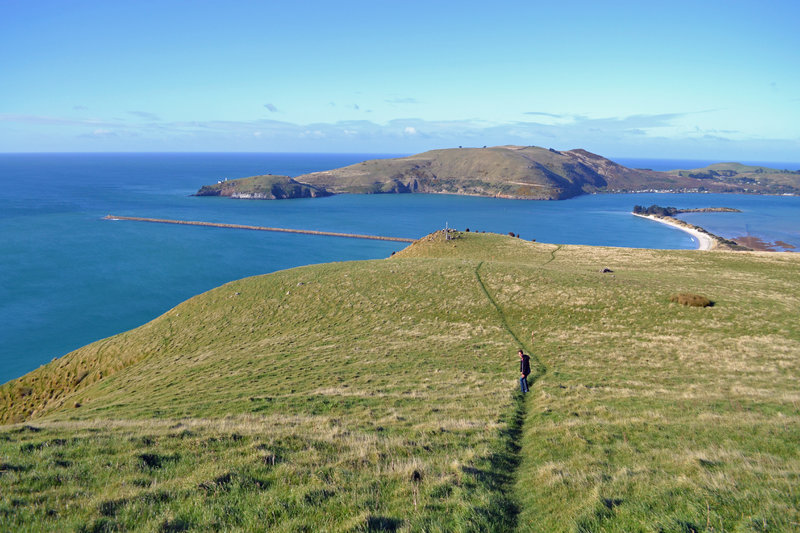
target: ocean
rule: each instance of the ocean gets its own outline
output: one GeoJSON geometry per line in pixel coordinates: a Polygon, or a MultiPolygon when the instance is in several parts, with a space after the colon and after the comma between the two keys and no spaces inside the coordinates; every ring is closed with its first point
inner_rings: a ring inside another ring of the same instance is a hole
{"type": "MultiPolygon", "coordinates": [[[[768,242],[780,241],[800,248],[800,197],[693,194],[590,195],[558,202],[510,200],[442,195],[343,195],[326,198],[277,201],[253,201],[191,196],[200,186],[222,180],[267,173],[293,175],[334,168],[389,154],[0,154],[0,383],[8,381],[85,344],[138,326],[162,314],[185,299],[235,279],[320,262],[384,258],[403,247],[403,243],[214,228],[102,220],[107,214],[253,225],[416,238],[445,227],[516,234],[522,238],[555,243],[693,250],[698,244],[685,232],[630,215],[632,206],[656,204],[686,208],[718,206],[740,208],[742,213],[684,214],[683,218],[724,237],[753,236],[768,242]]],[[[686,166],[685,161],[616,159],[627,166],[664,170],[686,166]]],[[[772,163],[781,168],[800,168],[800,164],[772,163]]],[[[693,161],[694,168],[710,163],[693,161]]]]}

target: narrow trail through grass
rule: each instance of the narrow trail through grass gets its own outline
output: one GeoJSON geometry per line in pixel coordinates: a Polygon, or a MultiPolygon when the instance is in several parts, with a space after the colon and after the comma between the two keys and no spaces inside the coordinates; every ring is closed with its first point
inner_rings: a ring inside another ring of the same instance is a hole
{"type": "MultiPolygon", "coordinates": [[[[504,417],[505,427],[499,436],[497,448],[489,459],[491,471],[495,474],[491,477],[490,486],[497,495],[497,499],[494,503],[497,510],[503,510],[495,524],[497,531],[512,531],[517,529],[520,506],[513,494],[519,467],[521,463],[521,441],[527,408],[526,395],[516,391],[511,409],[504,417]]],[[[474,273],[481,290],[495,310],[503,327],[514,340],[520,348],[529,352],[536,363],[536,372],[531,374],[529,385],[533,386],[540,377],[546,372],[546,368],[539,359],[520,339],[509,325],[503,310],[489,292],[481,278],[480,271],[483,261],[476,266],[474,273]]]]}
{"type": "Polygon", "coordinates": [[[555,255],[561,248],[561,244],[557,245],[556,244],[556,248],[550,251],[550,259],[547,260],[542,266],[546,265],[555,260],[555,255]]]}

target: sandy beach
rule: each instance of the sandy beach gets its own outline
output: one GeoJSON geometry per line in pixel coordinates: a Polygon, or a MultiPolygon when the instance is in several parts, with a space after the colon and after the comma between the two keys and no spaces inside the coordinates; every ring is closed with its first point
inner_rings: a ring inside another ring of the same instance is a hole
{"type": "Polygon", "coordinates": [[[698,250],[710,250],[715,248],[716,243],[714,239],[707,234],[692,228],[684,226],[678,222],[668,218],[658,217],[651,215],[644,215],[633,213],[636,216],[649,219],[654,221],[672,226],[688,233],[698,240],[698,250]]]}

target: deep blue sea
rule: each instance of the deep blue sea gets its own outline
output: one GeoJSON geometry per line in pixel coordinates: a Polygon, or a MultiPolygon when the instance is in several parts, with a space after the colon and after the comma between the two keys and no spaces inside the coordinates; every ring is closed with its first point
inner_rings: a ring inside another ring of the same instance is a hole
{"type": "MultiPolygon", "coordinates": [[[[201,186],[222,179],[268,173],[292,175],[338,167],[389,154],[0,154],[0,383],[19,376],[82,345],[142,325],[190,297],[232,280],[312,263],[386,257],[403,247],[402,243],[213,228],[102,220],[105,214],[193,220],[416,238],[445,227],[518,234],[525,239],[558,243],[674,249],[693,249],[698,245],[687,233],[630,215],[633,205],[669,205],[683,208],[721,206],[740,208],[744,213],[686,215],[686,219],[726,238],[750,234],[771,242],[779,240],[800,247],[800,197],[692,194],[592,195],[559,202],[523,201],[441,195],[343,195],[326,198],[279,201],[252,201],[190,196],[201,186]]],[[[703,166],[711,162],[616,159],[624,165],[660,170],[703,166]]],[[[800,168],[800,164],[771,163],[782,168],[800,168]]]]}

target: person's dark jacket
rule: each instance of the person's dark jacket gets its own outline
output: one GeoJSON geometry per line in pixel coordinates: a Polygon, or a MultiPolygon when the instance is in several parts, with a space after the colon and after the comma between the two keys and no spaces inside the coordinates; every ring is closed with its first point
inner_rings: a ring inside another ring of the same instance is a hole
{"type": "Polygon", "coordinates": [[[530,358],[528,354],[523,354],[520,363],[520,371],[523,375],[527,377],[531,373],[530,362],[530,358]]]}

